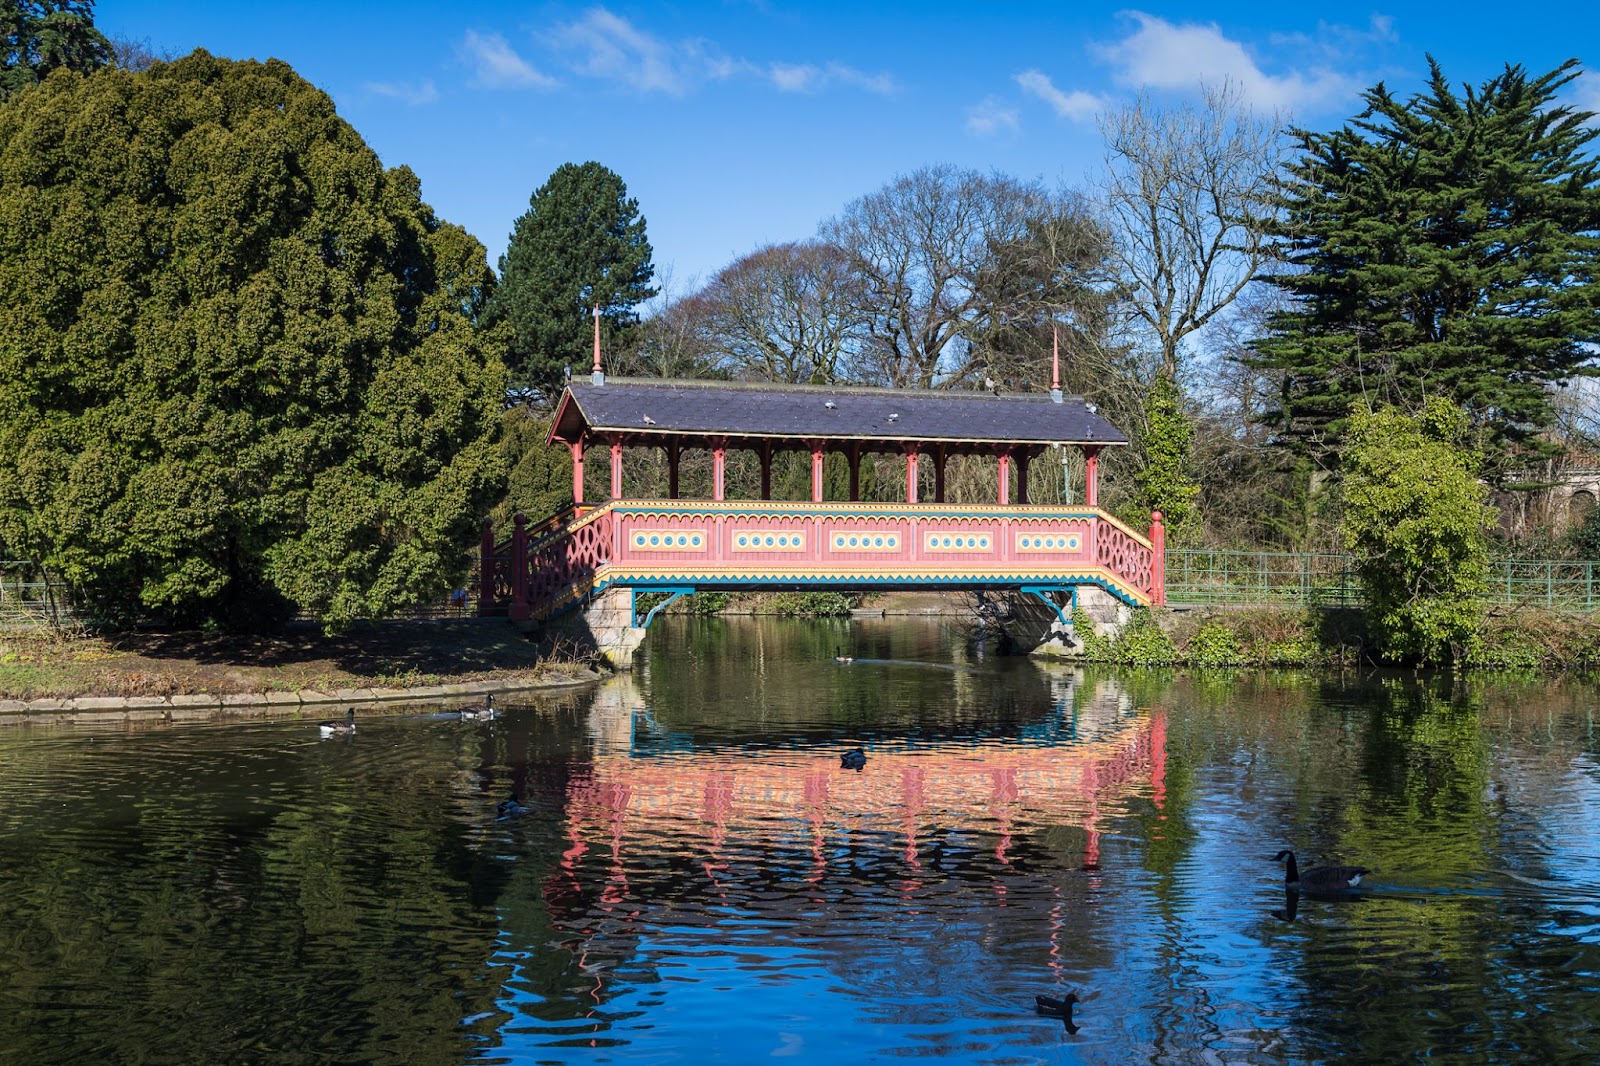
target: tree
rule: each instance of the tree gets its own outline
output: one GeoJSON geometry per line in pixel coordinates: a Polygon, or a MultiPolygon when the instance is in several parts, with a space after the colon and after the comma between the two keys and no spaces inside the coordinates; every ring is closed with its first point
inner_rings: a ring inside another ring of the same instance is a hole
{"type": "Polygon", "coordinates": [[[858,276],[853,272],[849,256],[837,247],[816,241],[767,246],[724,267],[700,293],[690,299],[687,310],[697,318],[707,347],[717,360],[741,375],[774,382],[827,384],[841,380],[867,326],[858,276]]]}
{"type": "Polygon", "coordinates": [[[1237,84],[1205,87],[1202,105],[1161,108],[1144,97],[1104,115],[1099,123],[1106,154],[1101,192],[1109,230],[1117,235],[1116,252],[1130,309],[1158,348],[1163,374],[1177,376],[1184,340],[1213,321],[1254,281],[1271,254],[1265,226],[1276,207],[1275,179],[1282,153],[1278,115],[1258,116],[1249,109],[1237,84]]]}
{"type": "Polygon", "coordinates": [[[1193,423],[1182,405],[1181,391],[1173,378],[1161,374],[1152,385],[1146,405],[1145,425],[1139,443],[1145,464],[1135,476],[1138,491],[1135,500],[1136,518],[1146,518],[1153,511],[1161,511],[1173,542],[1182,544],[1194,536],[1199,517],[1197,505],[1201,490],[1193,469],[1193,423]]]}
{"type": "Polygon", "coordinates": [[[577,371],[591,365],[594,309],[600,307],[608,349],[624,343],[638,320],[634,307],[654,296],[652,253],[637,200],[629,197],[621,177],[598,162],[562,164],[532,196],[529,211],[517,220],[500,263],[500,284],[490,311],[492,320],[509,322],[515,334],[508,358],[514,384],[553,397],[568,366],[577,371]]]}
{"type": "Polygon", "coordinates": [[[1335,461],[1349,411],[1356,405],[1392,404],[1417,411],[1427,397],[1443,396],[1465,409],[1474,425],[1487,432],[1491,458],[1504,465],[1519,448],[1538,448],[1537,433],[1552,421],[1550,390],[1585,372],[1600,334],[1600,195],[1596,161],[1582,153],[1600,131],[1584,125],[1592,116],[1552,101],[1580,73],[1574,60],[1534,79],[1515,66],[1459,97],[1431,58],[1429,90],[1402,104],[1381,84],[1365,93],[1366,111],[1332,134],[1294,130],[1301,153],[1284,182],[1288,213],[1275,235],[1292,269],[1270,279],[1292,297],[1291,306],[1271,317],[1269,333],[1254,345],[1253,365],[1281,375],[1282,397],[1268,415],[1282,442],[1331,465],[1335,461]]]}
{"type": "Polygon", "coordinates": [[[1467,414],[1439,397],[1432,397],[1416,417],[1389,406],[1378,413],[1361,406],[1351,411],[1345,460],[1343,540],[1352,555],[1365,592],[1369,624],[1385,657],[1433,663],[1458,656],[1477,628],[1488,577],[1488,532],[1493,520],[1485,486],[1478,479],[1467,414]]]}
{"type": "Polygon", "coordinates": [[[58,74],[0,107],[0,546],[58,572],[92,613],[111,619],[246,624],[292,606],[320,613],[331,626],[440,596],[458,581],[479,520],[504,482],[496,435],[505,382],[494,334],[482,335],[474,322],[494,284],[479,242],[433,215],[409,169],[386,170],[325,96],[282,63],[230,62],[200,52],[142,73],[109,69],[88,77],[58,74]]]}
{"type": "Polygon", "coordinates": [[[847,206],[840,216],[822,225],[822,239],[844,250],[861,282],[862,311],[868,329],[857,376],[886,385],[926,388],[969,382],[983,370],[973,358],[972,337],[1002,308],[981,281],[991,273],[996,248],[1028,239],[1031,223],[1061,213],[1060,205],[1041,187],[998,174],[990,176],[945,165],[920,169],[847,206]]]}
{"type": "Polygon", "coordinates": [[[0,0],[0,102],[43,78],[57,68],[86,73],[108,65],[113,59],[113,46],[93,24],[94,0],[0,0]]]}

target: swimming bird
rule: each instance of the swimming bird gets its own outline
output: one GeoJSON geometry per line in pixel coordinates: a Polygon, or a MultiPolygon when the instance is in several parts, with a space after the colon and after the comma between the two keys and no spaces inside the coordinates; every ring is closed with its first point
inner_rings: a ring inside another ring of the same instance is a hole
{"type": "Polygon", "coordinates": [[[525,813],[530,809],[523,805],[517,792],[513,791],[508,799],[499,803],[496,809],[498,818],[505,818],[514,817],[525,813]]]}
{"type": "Polygon", "coordinates": [[[841,768],[861,771],[867,762],[864,750],[858,747],[843,753],[840,757],[841,768]]]}
{"type": "Polygon", "coordinates": [[[355,713],[353,708],[348,708],[344,721],[329,721],[320,723],[318,727],[321,736],[326,738],[336,735],[355,733],[355,726],[354,721],[355,713]]]}
{"type": "Polygon", "coordinates": [[[1036,1010],[1041,1015],[1051,1017],[1060,1017],[1068,1032],[1075,1033],[1079,1030],[1072,1017],[1072,1009],[1074,1004],[1079,1002],[1079,997],[1074,993],[1068,993],[1064,999],[1057,999],[1042,995],[1035,995],[1036,1010]]]}
{"type": "Polygon", "coordinates": [[[847,665],[852,664],[855,660],[853,656],[844,656],[841,649],[836,647],[836,654],[834,658],[835,663],[847,665]]]}
{"type": "Polygon", "coordinates": [[[1303,871],[1298,869],[1294,851],[1285,849],[1280,851],[1273,857],[1273,861],[1286,862],[1285,881],[1286,888],[1313,892],[1320,891],[1344,891],[1356,888],[1365,874],[1371,872],[1369,868],[1354,866],[1327,866],[1310,868],[1303,871]]]}
{"type": "Polygon", "coordinates": [[[461,708],[459,713],[461,720],[492,720],[498,716],[493,704],[493,695],[489,694],[482,705],[473,705],[461,708]]]}

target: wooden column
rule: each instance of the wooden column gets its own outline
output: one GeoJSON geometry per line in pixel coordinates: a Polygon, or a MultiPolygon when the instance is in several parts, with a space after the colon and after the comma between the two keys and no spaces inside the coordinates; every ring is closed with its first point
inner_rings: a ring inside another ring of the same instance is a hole
{"type": "Polygon", "coordinates": [[[514,527],[512,536],[511,553],[512,578],[511,583],[512,597],[508,612],[509,619],[515,621],[527,620],[531,615],[527,558],[528,535],[526,528],[527,519],[519,512],[513,516],[514,527]]]}
{"type": "Polygon", "coordinates": [[[998,505],[1007,506],[1010,502],[1010,471],[1012,460],[1012,456],[1009,450],[1001,452],[998,459],[998,505]]]}
{"type": "Polygon", "coordinates": [[[942,504],[946,502],[945,495],[945,466],[947,458],[944,445],[939,445],[934,454],[935,484],[935,502],[942,504]]]}
{"type": "Polygon", "coordinates": [[[712,451],[713,459],[713,500],[720,501],[725,499],[724,489],[725,477],[726,441],[721,439],[714,439],[712,451]]]}
{"type": "Polygon", "coordinates": [[[572,457],[573,498],[575,505],[582,505],[584,501],[584,441],[581,436],[569,444],[572,457]]]}
{"type": "Polygon", "coordinates": [[[1085,492],[1085,505],[1093,507],[1097,506],[1097,471],[1099,446],[1088,446],[1083,449],[1085,458],[1086,469],[1085,492]]]}
{"type": "Polygon", "coordinates": [[[674,499],[679,498],[679,466],[681,446],[677,440],[672,440],[666,446],[668,466],[669,498],[674,499]]]}
{"type": "Polygon", "coordinates": [[[1162,606],[1166,604],[1164,576],[1165,534],[1161,511],[1153,511],[1150,530],[1150,539],[1152,543],[1151,590],[1150,590],[1152,605],[1162,606]]]}
{"type": "Polygon", "coordinates": [[[812,442],[812,502],[822,502],[824,493],[823,470],[824,451],[822,441],[812,442]]]}
{"type": "Polygon", "coordinates": [[[622,465],[623,444],[620,437],[613,437],[610,442],[610,499],[621,499],[623,494],[622,465]]]}
{"type": "Polygon", "coordinates": [[[1025,505],[1029,502],[1028,495],[1028,482],[1029,466],[1032,456],[1030,451],[1025,448],[1020,451],[1017,456],[1017,501],[1019,505],[1025,505]]]}
{"type": "Polygon", "coordinates": [[[859,483],[860,459],[860,446],[858,442],[852,442],[849,447],[849,498],[852,503],[860,500],[859,483]]]}
{"type": "Polygon", "coordinates": [[[771,440],[763,440],[760,450],[761,470],[761,500],[771,500],[772,445],[771,440]]]}
{"type": "Polygon", "coordinates": [[[906,502],[913,504],[918,502],[918,473],[919,451],[918,445],[912,444],[906,446],[906,502]]]}

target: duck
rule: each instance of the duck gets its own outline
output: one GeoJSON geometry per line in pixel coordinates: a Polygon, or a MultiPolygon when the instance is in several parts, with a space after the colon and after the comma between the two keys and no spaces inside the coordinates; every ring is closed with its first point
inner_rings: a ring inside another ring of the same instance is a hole
{"type": "Polygon", "coordinates": [[[493,704],[493,695],[489,694],[482,705],[473,705],[461,708],[459,713],[461,720],[492,720],[498,716],[493,704]]]}
{"type": "Polygon", "coordinates": [[[518,793],[514,790],[508,799],[499,803],[496,809],[498,818],[505,818],[514,817],[526,813],[529,809],[522,804],[518,793]]]}
{"type": "Polygon", "coordinates": [[[861,771],[865,766],[867,758],[862,748],[858,747],[843,753],[840,757],[840,768],[861,771]]]}
{"type": "Polygon", "coordinates": [[[1358,887],[1364,875],[1371,872],[1370,868],[1355,866],[1325,866],[1299,870],[1294,852],[1286,849],[1278,852],[1272,859],[1277,862],[1286,862],[1285,888],[1314,892],[1346,891],[1358,887]]]}
{"type": "Polygon", "coordinates": [[[836,647],[836,654],[834,657],[834,663],[844,665],[852,664],[856,659],[852,656],[846,656],[842,653],[842,649],[836,647]]]}
{"type": "Polygon", "coordinates": [[[348,708],[344,721],[329,721],[320,723],[318,727],[320,734],[323,738],[344,734],[353,734],[355,730],[355,713],[353,708],[348,708]]]}
{"type": "Polygon", "coordinates": [[[1061,1018],[1065,1029],[1070,1033],[1076,1033],[1079,1029],[1072,1019],[1072,1009],[1074,1004],[1080,1002],[1076,993],[1069,993],[1062,999],[1041,995],[1035,995],[1036,1010],[1040,1015],[1061,1018]]]}

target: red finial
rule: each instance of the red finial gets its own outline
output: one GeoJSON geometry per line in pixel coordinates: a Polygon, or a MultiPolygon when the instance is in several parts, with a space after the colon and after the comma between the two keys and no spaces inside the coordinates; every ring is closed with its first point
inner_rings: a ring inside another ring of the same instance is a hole
{"type": "Polygon", "coordinates": [[[602,373],[601,358],[601,350],[600,329],[601,309],[597,303],[593,308],[594,326],[594,359],[593,372],[597,374],[602,373]]]}

